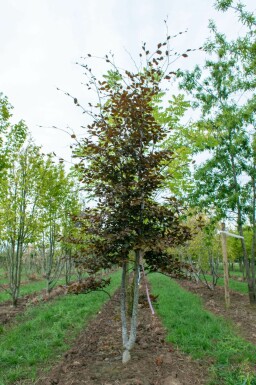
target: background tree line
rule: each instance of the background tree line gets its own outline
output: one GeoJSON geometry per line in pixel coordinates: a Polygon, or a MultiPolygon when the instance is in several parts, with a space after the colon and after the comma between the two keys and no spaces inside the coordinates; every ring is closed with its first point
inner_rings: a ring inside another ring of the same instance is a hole
{"type": "Polygon", "coordinates": [[[244,5],[231,0],[218,0],[215,4],[216,10],[234,12],[243,27],[239,37],[232,40],[219,31],[213,20],[209,22],[210,36],[202,47],[206,55],[205,63],[201,66],[196,65],[193,71],[177,70],[177,80],[181,91],[185,93],[185,97],[192,110],[196,111],[197,118],[190,119],[190,123],[183,127],[181,141],[190,151],[191,156],[205,155],[206,160],[190,168],[190,173],[185,176],[190,185],[187,192],[183,189],[181,193],[189,203],[190,207],[196,208],[198,212],[205,213],[216,225],[222,221],[227,221],[230,227],[243,237],[240,246],[237,240],[229,242],[236,245],[237,260],[243,262],[248,285],[250,302],[256,304],[255,265],[255,250],[256,234],[255,211],[256,198],[255,171],[255,123],[256,101],[255,88],[256,84],[255,69],[256,48],[255,39],[255,31],[256,19],[254,14],[247,11],[244,5]]]}
{"type": "Polygon", "coordinates": [[[29,135],[27,125],[22,121],[11,125],[12,107],[5,96],[0,95],[0,195],[0,251],[1,265],[7,273],[8,284],[3,287],[10,293],[14,305],[17,304],[20,288],[22,273],[26,273],[26,277],[43,276],[47,282],[47,291],[51,291],[60,275],[65,269],[68,282],[70,277],[72,261],[71,257],[74,247],[58,241],[75,227],[70,216],[81,210],[77,181],[71,172],[66,172],[63,163],[55,163],[52,154],[44,155],[39,147],[35,145],[29,135]]]}

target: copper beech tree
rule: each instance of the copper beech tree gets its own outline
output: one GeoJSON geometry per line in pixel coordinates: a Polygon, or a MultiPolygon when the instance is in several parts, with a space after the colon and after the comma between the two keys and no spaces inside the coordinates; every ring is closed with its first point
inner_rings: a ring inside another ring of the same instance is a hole
{"type": "MultiPolygon", "coordinates": [[[[81,107],[93,117],[92,123],[87,126],[87,134],[76,147],[74,154],[80,161],[78,166],[84,190],[93,197],[94,207],[85,209],[81,216],[76,218],[81,235],[83,245],[76,259],[76,263],[84,267],[91,275],[117,264],[122,267],[121,293],[121,311],[123,350],[123,362],[130,360],[130,352],[135,343],[137,323],[139,288],[139,269],[142,262],[150,271],[158,271],[178,277],[187,267],[166,252],[168,247],[183,243],[189,236],[188,228],[180,223],[180,212],[179,203],[173,198],[156,200],[156,193],[160,191],[164,180],[164,170],[175,158],[175,153],[160,146],[170,133],[171,127],[167,124],[160,124],[159,116],[162,112],[158,105],[162,94],[162,83],[168,81],[174,72],[169,72],[171,53],[169,46],[169,36],[166,41],[158,44],[156,52],[151,55],[143,43],[141,57],[145,56],[145,65],[133,72],[119,70],[106,55],[106,60],[113,67],[101,81],[95,78],[87,65],[83,65],[89,77],[88,88],[95,87],[99,98],[97,105],[90,106],[88,110],[81,107]],[[127,313],[127,284],[129,272],[128,265],[133,262],[133,296],[131,316],[127,313]]],[[[87,281],[80,283],[76,288],[81,292],[88,292],[91,284],[93,290],[101,289],[109,282],[91,277],[87,281]]],[[[75,105],[80,106],[78,99],[74,98],[75,105]]],[[[74,242],[80,242],[77,238],[74,242]]]]}

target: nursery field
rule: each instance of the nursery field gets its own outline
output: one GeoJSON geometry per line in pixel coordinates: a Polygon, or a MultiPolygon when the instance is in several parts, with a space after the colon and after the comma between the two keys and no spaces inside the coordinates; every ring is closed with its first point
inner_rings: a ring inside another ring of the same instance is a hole
{"type": "Polygon", "coordinates": [[[21,2],[2,2],[5,33],[2,40],[4,57],[1,61],[4,82],[0,97],[0,385],[256,385],[256,82],[255,5],[252,0],[243,0],[181,1],[116,2],[57,1],[21,2]],[[82,79],[77,83],[77,71],[73,78],[69,69],[80,68],[82,79]],[[16,113],[10,99],[18,103],[16,113]],[[138,44],[131,40],[139,38],[138,44]]]}
{"type": "MultiPolygon", "coordinates": [[[[85,325],[91,317],[97,313],[102,305],[109,297],[104,293],[95,293],[86,296],[65,295],[53,297],[47,301],[39,301],[37,305],[29,304],[21,309],[20,314],[13,318],[11,323],[6,326],[2,324],[1,328],[0,343],[0,385],[6,384],[23,383],[27,383],[28,380],[35,381],[37,371],[59,358],[63,352],[68,349],[71,342],[78,333],[85,325]]],[[[117,288],[120,272],[112,275],[112,280],[109,290],[110,295],[117,288]]]]}
{"type": "Polygon", "coordinates": [[[247,294],[231,291],[231,308],[225,310],[223,288],[220,286],[211,291],[205,287],[189,281],[175,281],[158,273],[148,275],[152,293],[158,296],[153,305],[157,314],[152,316],[146,299],[144,283],[142,284],[139,305],[139,315],[137,343],[132,353],[132,360],[126,365],[122,365],[121,326],[120,321],[119,298],[120,272],[115,272],[112,276],[112,282],[108,290],[112,300],[103,292],[97,292],[84,295],[66,295],[62,292],[48,300],[31,303],[23,308],[20,314],[10,320],[8,324],[1,324],[0,347],[0,385],[29,384],[78,384],[141,384],[145,385],[156,384],[173,385],[198,384],[213,385],[218,384],[251,385],[256,384],[255,366],[256,356],[256,310],[249,306],[247,294]]]}

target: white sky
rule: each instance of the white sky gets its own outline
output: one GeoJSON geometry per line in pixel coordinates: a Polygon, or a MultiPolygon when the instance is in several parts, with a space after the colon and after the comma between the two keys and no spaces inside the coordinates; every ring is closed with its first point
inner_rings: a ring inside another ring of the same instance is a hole
{"type": "MultiPolygon", "coordinates": [[[[45,152],[55,151],[58,156],[70,160],[71,154],[69,148],[73,141],[67,134],[49,127],[56,126],[64,129],[68,126],[81,135],[80,125],[86,125],[86,118],[67,96],[55,89],[59,87],[77,97],[80,103],[86,105],[90,99],[85,87],[81,84],[84,80],[82,68],[75,64],[80,58],[88,53],[102,57],[111,50],[115,55],[117,63],[130,66],[130,58],[124,50],[128,50],[135,59],[144,40],[152,47],[165,38],[166,32],[163,20],[168,16],[169,33],[173,34],[188,29],[188,33],[176,39],[175,44],[181,52],[189,48],[197,48],[202,45],[208,35],[207,27],[209,18],[214,19],[221,30],[235,37],[244,30],[232,13],[217,13],[213,8],[213,0],[66,0],[0,0],[0,92],[7,96],[14,107],[14,120],[24,119],[28,126],[36,143],[43,146],[45,152]],[[45,128],[38,128],[39,124],[45,128]]],[[[203,60],[203,53],[194,52],[186,60],[190,67],[203,60]]],[[[255,0],[243,0],[249,10],[255,10],[255,0]]],[[[96,62],[96,69],[100,73],[101,64],[96,62]]]]}

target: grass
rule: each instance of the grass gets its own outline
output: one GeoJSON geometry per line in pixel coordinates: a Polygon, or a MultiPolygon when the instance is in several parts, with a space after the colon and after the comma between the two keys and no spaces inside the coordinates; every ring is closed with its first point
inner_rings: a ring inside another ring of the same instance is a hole
{"type": "MultiPolygon", "coordinates": [[[[229,281],[229,285],[230,289],[234,290],[235,291],[239,292],[243,294],[248,294],[248,287],[247,282],[240,282],[236,280],[234,280],[230,278],[229,281]]],[[[224,286],[224,279],[221,277],[220,277],[217,284],[221,286],[224,286]]]]}
{"type": "MultiPolygon", "coordinates": [[[[9,280],[8,276],[6,276],[6,272],[5,272],[1,274],[0,275],[0,284],[8,284],[9,280]]],[[[28,279],[27,275],[26,274],[22,274],[21,277],[21,281],[27,281],[28,279]]]]}
{"type": "Polygon", "coordinates": [[[210,367],[209,371],[211,380],[208,384],[215,385],[256,385],[256,377],[253,377],[249,368],[256,361],[256,347],[237,336],[235,331],[231,325],[221,317],[217,317],[203,309],[202,302],[200,298],[195,295],[184,290],[175,282],[169,278],[159,274],[152,274],[149,277],[155,295],[159,294],[159,303],[157,311],[162,321],[168,332],[167,340],[175,345],[184,352],[190,355],[193,359],[214,362],[210,367]]]}
{"type": "MultiPolygon", "coordinates": [[[[97,313],[105,302],[109,299],[105,292],[95,292],[85,295],[69,295],[58,298],[48,303],[29,308],[22,316],[17,317],[15,325],[5,329],[0,337],[0,385],[6,385],[14,383],[19,380],[28,379],[35,380],[38,369],[45,367],[49,367],[52,361],[58,359],[62,353],[66,351],[78,333],[85,325],[91,317],[97,313]]],[[[112,274],[111,284],[107,290],[111,295],[120,284],[120,271],[112,274]]]]}
{"type": "MultiPolygon", "coordinates": [[[[32,281],[20,286],[20,297],[33,293],[38,292],[46,288],[46,280],[44,279],[37,281],[32,281]]],[[[9,293],[5,291],[1,291],[0,294],[0,303],[3,302],[7,301],[11,299],[11,297],[9,293]]],[[[65,284],[65,278],[60,278],[58,281],[57,285],[64,284],[65,284]]],[[[75,276],[71,279],[77,279],[77,276],[75,276]]]]}
{"type": "MultiPolygon", "coordinates": [[[[243,272],[240,269],[240,268],[238,264],[234,266],[234,268],[233,270],[230,266],[229,269],[229,271],[231,275],[235,275],[241,277],[243,276],[243,272]]],[[[223,265],[220,265],[218,269],[220,273],[224,274],[222,273],[224,272],[223,265]]]]}
{"type": "MultiPolygon", "coordinates": [[[[247,282],[241,282],[230,278],[229,281],[229,288],[235,291],[239,292],[243,294],[248,294],[248,287],[247,282]]],[[[220,277],[219,279],[218,277],[217,285],[220,286],[224,286],[224,278],[220,277]]],[[[208,282],[211,282],[212,278],[210,275],[205,275],[206,278],[208,282]]],[[[203,280],[203,277],[202,278],[203,280]]]]}
{"type": "MultiPolygon", "coordinates": [[[[229,270],[229,272],[231,276],[235,276],[238,277],[243,278],[243,272],[241,271],[233,270],[229,270]]],[[[221,271],[222,275],[224,273],[222,269],[221,271]]]]}
{"type": "MultiPolygon", "coordinates": [[[[35,281],[24,284],[26,285],[21,285],[20,290],[20,297],[24,296],[25,295],[30,294],[34,292],[40,291],[45,288],[46,288],[46,282],[45,280],[41,280],[39,281],[35,281]]],[[[5,291],[1,292],[0,293],[0,302],[3,302],[11,299],[11,297],[9,293],[5,291]]]]}
{"type": "MultiPolygon", "coordinates": [[[[46,288],[46,282],[43,278],[43,280],[37,281],[32,281],[23,285],[21,285],[20,293],[20,297],[36,292],[38,292],[46,288]]],[[[229,281],[229,285],[230,289],[239,292],[243,294],[248,294],[248,287],[246,282],[241,282],[231,279],[229,281]]],[[[3,302],[7,301],[11,299],[11,297],[9,293],[5,291],[0,291],[0,303],[3,302]]],[[[217,284],[220,286],[224,286],[224,280],[223,278],[219,278],[217,284]]],[[[65,282],[65,278],[61,278],[58,282],[58,284],[64,284],[65,282]]],[[[206,279],[210,282],[211,282],[211,276],[209,275],[205,275],[206,279]]],[[[237,272],[234,273],[241,274],[243,273],[237,272]]],[[[78,278],[74,275],[74,279],[78,278]]],[[[5,283],[2,280],[1,281],[1,283],[5,283]]],[[[234,272],[230,273],[233,274],[234,272]]],[[[1,273],[1,268],[0,271],[1,273]]]]}

